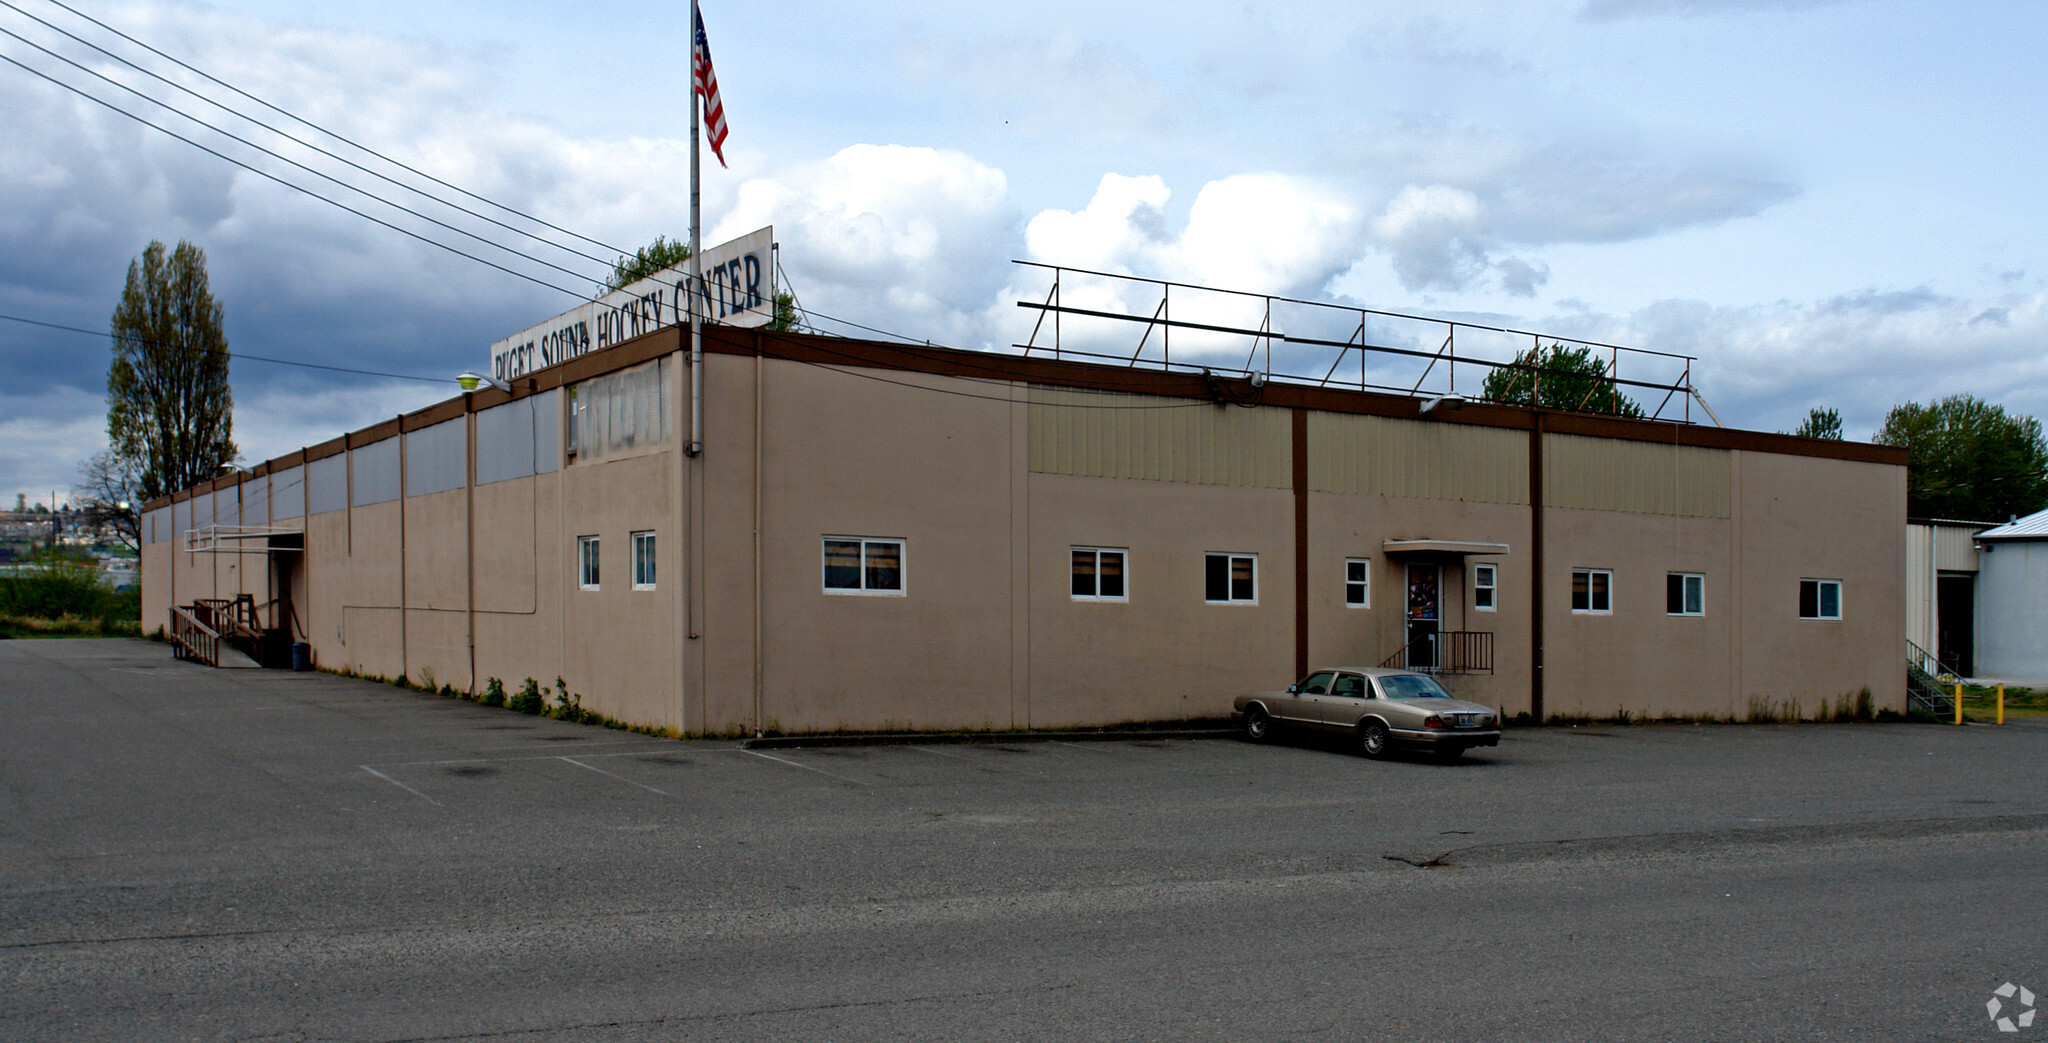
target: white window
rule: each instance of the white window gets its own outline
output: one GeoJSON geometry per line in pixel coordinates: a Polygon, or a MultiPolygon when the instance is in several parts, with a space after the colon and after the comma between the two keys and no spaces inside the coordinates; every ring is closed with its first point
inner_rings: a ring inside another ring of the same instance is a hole
{"type": "Polygon", "coordinates": [[[598,536],[581,536],[578,543],[579,587],[584,590],[599,590],[599,558],[600,542],[598,536]]]}
{"type": "Polygon", "coordinates": [[[1576,614],[1611,614],[1611,591],[1612,571],[1603,569],[1574,569],[1572,573],[1572,592],[1571,611],[1576,614]]]}
{"type": "Polygon", "coordinates": [[[656,536],[651,530],[631,533],[633,560],[633,575],[632,590],[656,590],[656,536]]]}
{"type": "Polygon", "coordinates": [[[823,537],[823,588],[827,594],[862,594],[900,596],[904,595],[904,541],[899,539],[881,539],[841,536],[823,537]]]}
{"type": "Polygon", "coordinates": [[[1834,620],[1839,621],[1842,617],[1841,581],[1837,580],[1821,579],[1802,579],[1800,583],[1799,614],[1801,619],[1834,620]]]}
{"type": "Polygon", "coordinates": [[[1667,614],[1678,616],[1704,616],[1704,576],[1699,574],[1671,573],[1667,575],[1667,614]]]}
{"type": "Polygon", "coordinates": [[[1227,604],[1257,604],[1257,557],[1251,554],[1209,553],[1205,557],[1205,599],[1208,603],[1227,604]]]}
{"type": "Polygon", "coordinates": [[[1475,610],[1492,612],[1497,610],[1497,564],[1482,563],[1473,565],[1473,602],[1475,610]]]}
{"type": "Polygon", "coordinates": [[[1348,608],[1370,608],[1370,585],[1369,574],[1370,558],[1346,558],[1345,563],[1345,603],[1348,608]]]}
{"type": "Polygon", "coordinates": [[[1082,601],[1127,601],[1126,548],[1072,547],[1071,552],[1071,598],[1082,601]]]}

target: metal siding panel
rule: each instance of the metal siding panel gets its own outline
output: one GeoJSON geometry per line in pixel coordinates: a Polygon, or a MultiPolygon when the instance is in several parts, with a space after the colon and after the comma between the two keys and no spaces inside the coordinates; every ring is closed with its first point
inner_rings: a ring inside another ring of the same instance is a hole
{"type": "Polygon", "coordinates": [[[436,424],[408,433],[405,439],[406,462],[405,475],[407,497],[418,496],[460,488],[465,485],[465,423],[461,418],[436,424]]]}
{"type": "Polygon", "coordinates": [[[1974,527],[1943,525],[1930,526],[1934,535],[1934,568],[1944,571],[1978,571],[1979,565],[1974,540],[1974,527]]]}
{"type": "Polygon", "coordinates": [[[269,495],[272,479],[268,474],[244,485],[244,491],[241,509],[241,523],[245,525],[267,525],[269,521],[269,495]]]}
{"type": "Polygon", "coordinates": [[[529,398],[482,410],[477,415],[477,483],[481,485],[530,476],[534,473],[534,463],[539,452],[536,444],[533,399],[529,398]]]}
{"type": "Polygon", "coordinates": [[[238,496],[247,494],[245,485],[221,490],[216,494],[215,509],[215,525],[236,526],[242,524],[238,496]]]}
{"type": "Polygon", "coordinates": [[[1554,434],[1545,436],[1544,455],[1545,502],[1547,506],[1695,517],[1728,518],[1731,505],[1731,460],[1727,450],[1554,434]]]}
{"type": "Polygon", "coordinates": [[[213,505],[214,493],[210,492],[193,497],[189,502],[190,509],[188,529],[203,529],[213,524],[213,505]]]}
{"type": "Polygon", "coordinates": [[[1909,524],[1906,545],[1906,560],[1907,638],[1930,652],[1935,641],[1933,623],[1934,618],[1932,549],[1933,535],[1930,526],[1909,524]]]}
{"type": "Polygon", "coordinates": [[[1289,411],[1275,408],[1244,408],[1191,404],[1149,396],[1083,392],[1033,386],[1030,391],[1029,467],[1033,472],[1278,489],[1291,488],[1289,411]]]}
{"type": "Polygon", "coordinates": [[[530,406],[533,449],[532,473],[539,474],[551,473],[559,469],[563,448],[561,428],[562,396],[560,389],[552,389],[526,399],[530,406]]]}
{"type": "Polygon", "coordinates": [[[1510,504],[1528,503],[1527,435],[1513,430],[1320,412],[1309,413],[1309,473],[1311,488],[1323,492],[1510,504]]]}
{"type": "Polygon", "coordinates": [[[307,514],[317,514],[340,510],[347,506],[347,454],[338,454],[317,460],[307,466],[307,514]]]}
{"type": "Polygon", "coordinates": [[[286,469],[271,475],[272,508],[275,519],[280,520],[298,518],[305,514],[306,492],[305,468],[301,466],[286,469]]]}
{"type": "Polygon", "coordinates": [[[348,455],[352,458],[352,493],[354,506],[363,506],[397,499],[399,480],[398,439],[387,438],[352,450],[348,455]]]}

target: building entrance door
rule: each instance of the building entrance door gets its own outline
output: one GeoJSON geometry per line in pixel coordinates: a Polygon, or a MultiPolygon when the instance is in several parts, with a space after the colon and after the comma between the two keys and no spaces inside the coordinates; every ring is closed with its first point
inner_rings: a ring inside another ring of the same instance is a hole
{"type": "Polygon", "coordinates": [[[1406,634],[1407,644],[1406,667],[1410,669],[1434,669],[1438,664],[1437,638],[1439,629],[1441,568],[1436,564],[1411,564],[1406,566],[1407,589],[1406,602],[1406,634]]]}
{"type": "Polygon", "coordinates": [[[1974,675],[1974,575],[1967,573],[1940,573],[1937,577],[1937,658],[1944,667],[1957,675],[1966,677],[1974,675]]]}

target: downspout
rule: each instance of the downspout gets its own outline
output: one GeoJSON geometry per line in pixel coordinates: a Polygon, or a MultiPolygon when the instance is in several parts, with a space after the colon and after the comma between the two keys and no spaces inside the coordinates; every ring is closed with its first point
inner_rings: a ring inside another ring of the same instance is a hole
{"type": "Polygon", "coordinates": [[[475,542],[474,500],[476,471],[476,441],[477,423],[474,408],[474,392],[464,392],[466,446],[465,475],[465,536],[466,631],[468,660],[468,691],[473,698],[477,693],[476,679],[475,542]]]}
{"type": "Polygon", "coordinates": [[[399,591],[398,603],[400,615],[401,661],[400,678],[410,684],[408,619],[407,608],[406,523],[408,484],[406,437],[403,414],[397,417],[398,428],[399,486],[399,591]]]}
{"type": "Polygon", "coordinates": [[[1541,724],[1544,718],[1544,677],[1545,661],[1544,638],[1544,597],[1546,570],[1544,558],[1543,433],[1543,414],[1532,410],[1529,449],[1529,494],[1531,509],[1531,543],[1532,577],[1530,583],[1531,613],[1531,672],[1530,713],[1534,723],[1541,724]]]}
{"type": "Polygon", "coordinates": [[[755,336],[753,510],[753,625],[752,629],[755,732],[757,737],[763,734],[764,711],[763,706],[764,671],[762,663],[763,640],[762,617],[762,559],[761,534],[763,458],[762,434],[763,368],[761,337],[755,336]]]}

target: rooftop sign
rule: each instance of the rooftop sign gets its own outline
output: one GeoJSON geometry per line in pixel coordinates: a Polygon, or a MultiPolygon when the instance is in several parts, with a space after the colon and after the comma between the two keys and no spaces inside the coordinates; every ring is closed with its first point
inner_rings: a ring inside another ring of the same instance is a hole
{"type": "MultiPolygon", "coordinates": [[[[491,375],[500,381],[510,380],[656,330],[688,321],[688,262],[683,263],[580,306],[496,343],[491,346],[491,375]]],[[[697,308],[704,321],[744,327],[764,326],[774,319],[776,292],[772,225],[703,252],[703,281],[697,308]]]]}

